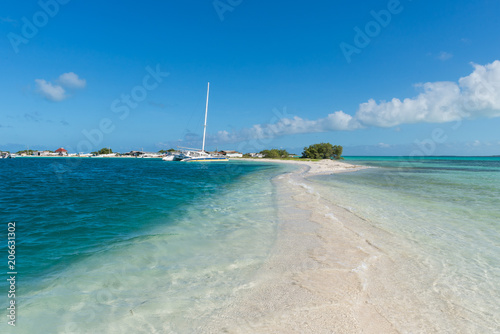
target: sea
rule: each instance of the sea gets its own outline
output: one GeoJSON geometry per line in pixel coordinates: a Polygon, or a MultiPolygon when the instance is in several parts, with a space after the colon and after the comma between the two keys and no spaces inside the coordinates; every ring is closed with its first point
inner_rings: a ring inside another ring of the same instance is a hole
{"type": "Polygon", "coordinates": [[[407,319],[393,319],[397,330],[404,333],[500,333],[500,157],[348,157],[346,162],[373,167],[356,172],[313,177],[317,190],[325,197],[363,219],[367,224],[384,232],[383,237],[375,239],[379,248],[392,259],[393,270],[393,280],[378,284],[389,292],[381,295],[387,300],[392,299],[399,302],[392,304],[407,319]],[[406,321],[423,324],[420,328],[403,323],[406,321]]]}
{"type": "MultiPolygon", "coordinates": [[[[238,291],[251,288],[253,276],[270,256],[278,234],[277,189],[273,181],[277,176],[297,170],[298,166],[263,162],[195,163],[166,162],[157,159],[77,158],[17,158],[0,160],[1,257],[5,260],[0,273],[0,333],[197,333],[209,319],[222,316],[238,291]],[[15,268],[8,268],[8,249],[9,223],[15,223],[15,268]],[[15,327],[9,324],[9,306],[15,300],[15,327]],[[10,276],[15,276],[15,299],[9,296],[10,276]]],[[[355,172],[310,177],[314,190],[331,203],[361,218],[365,224],[391,237],[373,241],[401,267],[393,277],[407,282],[400,289],[384,296],[398,301],[416,318],[423,317],[434,323],[436,332],[500,333],[500,157],[347,157],[346,162],[371,167],[355,172]],[[409,300],[405,289],[411,289],[419,300],[409,300]],[[451,324],[442,319],[451,316],[457,323],[451,324]]],[[[400,319],[395,319],[396,329],[403,333],[419,333],[400,319]]]]}

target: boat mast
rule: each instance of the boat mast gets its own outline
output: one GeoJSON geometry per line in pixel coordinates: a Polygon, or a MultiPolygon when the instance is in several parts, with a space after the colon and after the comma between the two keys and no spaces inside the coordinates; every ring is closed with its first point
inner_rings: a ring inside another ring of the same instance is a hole
{"type": "Polygon", "coordinates": [[[206,108],[205,114],[205,118],[204,127],[203,137],[202,152],[204,152],[205,142],[206,131],[207,121],[208,104],[209,94],[209,83],[208,81],[207,90],[206,108]]]}

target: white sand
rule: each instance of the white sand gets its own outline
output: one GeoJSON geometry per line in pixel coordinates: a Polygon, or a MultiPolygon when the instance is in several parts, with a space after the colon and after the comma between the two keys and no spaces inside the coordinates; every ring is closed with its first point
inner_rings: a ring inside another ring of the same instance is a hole
{"type": "Polygon", "coordinates": [[[208,327],[199,330],[214,333],[397,333],[391,323],[378,312],[376,307],[370,304],[364,280],[364,267],[376,261],[379,251],[362,237],[343,225],[343,219],[352,219],[352,214],[342,209],[329,207],[308,184],[305,175],[327,174],[357,170],[364,168],[337,161],[299,162],[291,161],[258,159],[264,161],[299,164],[304,166],[300,171],[283,175],[274,180],[278,189],[278,201],[280,221],[276,244],[268,261],[260,270],[246,289],[238,291],[236,300],[230,309],[222,311],[208,327]]]}
{"type": "Polygon", "coordinates": [[[429,304],[427,296],[423,298],[432,282],[421,282],[411,276],[426,270],[408,259],[395,236],[377,228],[348,210],[341,208],[321,197],[314,189],[315,184],[308,180],[306,176],[358,170],[363,167],[335,161],[304,162],[268,160],[274,162],[299,164],[305,166],[297,171],[279,176],[273,180],[277,188],[277,199],[279,222],[275,246],[269,258],[247,285],[234,292],[235,300],[228,309],[219,310],[208,324],[198,331],[205,333],[416,333],[467,333],[454,323],[453,307],[440,302],[440,298],[431,296],[435,303],[429,304]]]}
{"type": "Polygon", "coordinates": [[[306,168],[305,172],[307,176],[316,175],[322,175],[338,173],[345,172],[349,172],[356,171],[362,169],[369,168],[369,167],[357,165],[350,164],[339,160],[333,160],[327,159],[316,161],[289,160],[271,159],[237,159],[231,158],[230,160],[246,161],[263,162],[283,163],[296,165],[303,166],[306,168]]]}

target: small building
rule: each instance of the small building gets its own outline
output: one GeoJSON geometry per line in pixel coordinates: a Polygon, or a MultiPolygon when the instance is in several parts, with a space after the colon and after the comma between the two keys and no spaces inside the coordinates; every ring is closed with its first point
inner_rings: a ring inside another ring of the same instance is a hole
{"type": "Polygon", "coordinates": [[[257,153],[247,153],[251,156],[249,157],[256,158],[263,158],[263,154],[257,153]]]}
{"type": "Polygon", "coordinates": [[[67,156],[68,154],[67,150],[63,148],[58,148],[60,149],[55,150],[55,153],[60,156],[67,156]]]}
{"type": "Polygon", "coordinates": [[[243,157],[243,154],[239,152],[235,151],[220,151],[219,153],[223,154],[224,155],[229,158],[239,158],[243,157]]]}
{"type": "Polygon", "coordinates": [[[50,152],[48,151],[34,151],[33,154],[35,156],[49,156],[50,154],[50,152]]]}

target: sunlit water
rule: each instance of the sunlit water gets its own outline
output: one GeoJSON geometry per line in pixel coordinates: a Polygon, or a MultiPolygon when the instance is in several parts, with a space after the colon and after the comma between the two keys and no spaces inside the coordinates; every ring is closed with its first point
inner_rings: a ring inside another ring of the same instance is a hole
{"type": "MultiPolygon", "coordinates": [[[[276,216],[271,179],[287,167],[271,164],[215,163],[181,163],[139,159],[97,159],[20,158],[0,162],[0,183],[3,187],[0,197],[3,224],[1,250],[6,260],[7,222],[16,221],[17,260],[16,328],[8,327],[5,315],[0,325],[0,333],[141,333],[192,332],[209,317],[229,303],[236,289],[244,289],[252,274],[266,257],[275,238],[276,216]]],[[[6,279],[2,279],[0,285],[2,310],[8,306],[6,279]]]]}
{"type": "MultiPolygon", "coordinates": [[[[357,172],[313,177],[321,194],[363,218],[370,224],[388,232],[398,240],[397,244],[385,245],[394,257],[400,252],[420,267],[411,277],[415,284],[415,290],[432,291],[453,315],[458,323],[463,323],[459,328],[466,328],[467,332],[482,333],[500,332],[500,158],[443,158],[433,157],[416,159],[359,157],[349,159],[345,161],[377,167],[357,172]]],[[[442,313],[437,305],[432,316],[437,323],[442,313]]],[[[421,296],[428,306],[435,302],[421,296]]],[[[449,328],[441,328],[441,332],[454,332],[449,328]]]]}
{"type": "MultiPolygon", "coordinates": [[[[275,240],[277,223],[276,196],[271,180],[276,175],[296,168],[277,164],[249,163],[186,164],[148,159],[97,159],[19,158],[0,162],[0,204],[2,217],[1,252],[6,260],[7,222],[16,221],[16,268],[18,272],[16,286],[17,323],[15,329],[7,325],[7,316],[0,323],[0,333],[196,333],[210,319],[221,316],[239,290],[251,288],[252,276],[267,258],[275,240]]],[[[347,158],[348,162],[378,167],[357,172],[312,177],[314,190],[330,201],[348,209],[371,225],[389,233],[392,239],[378,242],[402,269],[394,274],[397,284],[407,277],[407,285],[418,294],[419,302],[424,308],[413,307],[405,292],[390,291],[384,296],[403,300],[402,305],[415,313],[406,327],[396,315],[394,322],[404,332],[420,332],[404,328],[418,328],[418,317],[424,317],[435,323],[436,332],[489,333],[500,332],[500,209],[498,198],[500,191],[500,158],[427,158],[416,160],[401,158],[347,158]]],[[[0,279],[0,307],[5,310],[8,304],[6,280],[0,279]]],[[[372,302],[384,305],[386,301],[373,298],[372,302]]]]}

